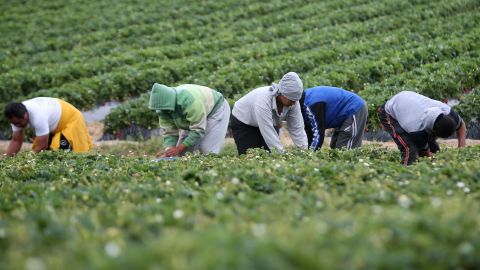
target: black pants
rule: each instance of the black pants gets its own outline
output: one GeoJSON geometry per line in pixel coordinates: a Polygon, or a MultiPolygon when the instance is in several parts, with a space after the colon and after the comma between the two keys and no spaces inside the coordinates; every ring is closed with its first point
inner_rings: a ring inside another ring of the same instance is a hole
{"type": "MultiPolygon", "coordinates": [[[[265,141],[261,133],[259,128],[245,124],[236,118],[235,116],[231,115],[230,122],[230,126],[237,149],[239,155],[246,153],[247,149],[254,148],[262,148],[270,151],[270,150],[265,141]]],[[[278,133],[278,129],[276,128],[276,129],[278,133]]]]}
{"type": "MultiPolygon", "coordinates": [[[[424,156],[421,152],[419,154],[419,149],[414,143],[409,133],[402,128],[396,119],[395,119],[390,115],[386,112],[384,106],[382,106],[377,109],[379,119],[385,131],[387,131],[392,137],[397,146],[401,153],[402,160],[402,164],[406,166],[411,164],[417,160],[418,156],[424,156]]],[[[440,149],[438,144],[433,137],[428,139],[428,144],[430,152],[435,153],[440,149]]]]}
{"type": "MultiPolygon", "coordinates": [[[[72,148],[70,144],[66,138],[65,138],[63,134],[61,134],[60,139],[60,148],[58,149],[65,150],[72,150],[72,148]]],[[[49,137],[48,145],[48,149],[51,150],[50,148],[51,142],[53,138],[54,134],[50,134],[49,137]]]]}

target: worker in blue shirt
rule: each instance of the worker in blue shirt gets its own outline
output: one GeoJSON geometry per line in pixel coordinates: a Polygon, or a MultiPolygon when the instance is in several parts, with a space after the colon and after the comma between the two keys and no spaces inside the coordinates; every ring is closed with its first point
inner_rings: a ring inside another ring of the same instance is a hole
{"type": "Polygon", "coordinates": [[[330,143],[331,149],[345,147],[348,149],[356,148],[361,146],[368,113],[368,109],[365,101],[355,93],[338,88],[329,86],[316,86],[305,90],[300,101],[302,114],[310,148],[315,151],[322,147],[325,135],[325,129],[334,128],[335,130],[330,143]]]}

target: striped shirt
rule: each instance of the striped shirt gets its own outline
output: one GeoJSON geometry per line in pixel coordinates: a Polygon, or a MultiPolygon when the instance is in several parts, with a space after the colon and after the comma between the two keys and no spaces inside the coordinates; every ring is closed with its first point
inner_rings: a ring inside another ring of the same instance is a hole
{"type": "Polygon", "coordinates": [[[158,111],[160,127],[164,129],[164,148],[176,146],[179,136],[179,129],[190,131],[187,137],[182,143],[186,146],[190,147],[195,145],[199,139],[205,135],[207,121],[207,117],[215,112],[222,106],[224,99],[221,93],[204,86],[189,84],[185,84],[174,88],[177,93],[176,98],[176,105],[174,111],[158,111]]]}

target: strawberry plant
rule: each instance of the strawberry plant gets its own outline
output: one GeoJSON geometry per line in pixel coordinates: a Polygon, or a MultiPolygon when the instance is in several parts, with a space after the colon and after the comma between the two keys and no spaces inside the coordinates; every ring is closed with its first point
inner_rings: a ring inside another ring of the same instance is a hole
{"type": "Polygon", "coordinates": [[[478,169],[479,146],[460,149],[443,149],[433,160],[423,159],[406,169],[400,164],[398,152],[375,146],[350,151],[328,150],[313,152],[291,150],[283,155],[274,155],[258,150],[239,157],[232,153],[216,156],[190,155],[174,161],[153,162],[151,157],[125,157],[95,153],[79,155],[59,152],[42,153],[37,155],[25,152],[14,158],[0,160],[0,265],[4,268],[21,268],[39,265],[45,268],[71,268],[75,269],[133,267],[150,268],[155,266],[172,269],[253,268],[279,269],[358,267],[372,268],[413,266],[417,268],[478,268],[480,264],[477,254],[479,250],[478,217],[474,213],[479,212],[478,193],[480,189],[478,169]]]}

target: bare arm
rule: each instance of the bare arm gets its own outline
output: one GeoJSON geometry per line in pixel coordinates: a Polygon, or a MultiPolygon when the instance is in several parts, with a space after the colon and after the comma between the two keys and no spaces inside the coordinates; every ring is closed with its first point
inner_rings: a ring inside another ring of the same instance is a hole
{"type": "Polygon", "coordinates": [[[19,152],[22,146],[24,138],[24,133],[22,129],[21,131],[15,132],[13,132],[12,137],[12,139],[7,149],[6,155],[11,157],[12,156],[13,156],[19,152]]]}
{"type": "Polygon", "coordinates": [[[464,122],[462,119],[462,123],[460,127],[456,132],[458,143],[458,147],[464,147],[466,143],[466,127],[464,122]]]}
{"type": "Polygon", "coordinates": [[[48,143],[49,135],[47,134],[48,135],[40,136],[35,137],[35,148],[32,150],[36,153],[37,153],[43,150],[47,150],[48,146],[48,143]]]}

